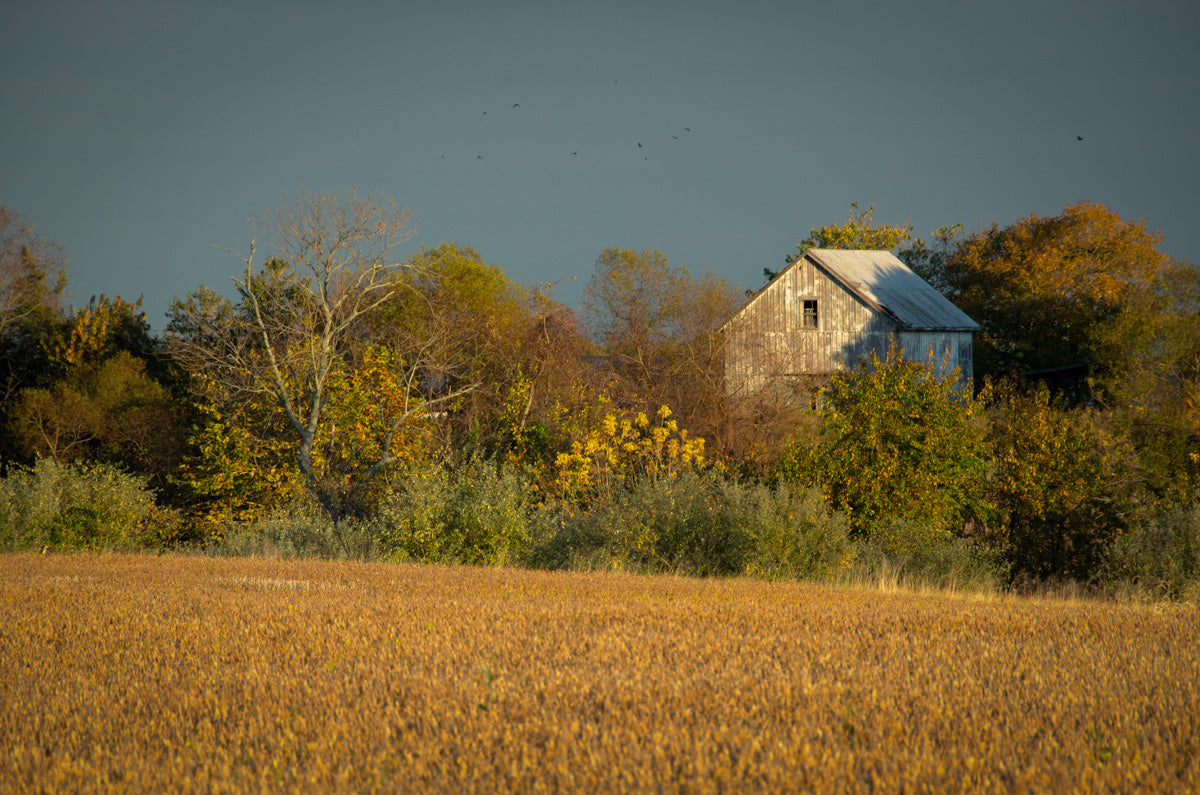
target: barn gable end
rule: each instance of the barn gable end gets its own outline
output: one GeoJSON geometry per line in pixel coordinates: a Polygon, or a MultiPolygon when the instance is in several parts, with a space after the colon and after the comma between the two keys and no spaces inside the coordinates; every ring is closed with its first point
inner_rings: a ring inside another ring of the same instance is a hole
{"type": "Polygon", "coordinates": [[[726,391],[732,396],[752,395],[768,386],[821,377],[852,366],[874,349],[882,359],[894,338],[908,360],[927,361],[931,354],[939,367],[958,368],[965,385],[972,379],[972,334],[979,326],[888,251],[855,251],[812,249],[786,268],[742,306],[725,324],[726,391]]]}

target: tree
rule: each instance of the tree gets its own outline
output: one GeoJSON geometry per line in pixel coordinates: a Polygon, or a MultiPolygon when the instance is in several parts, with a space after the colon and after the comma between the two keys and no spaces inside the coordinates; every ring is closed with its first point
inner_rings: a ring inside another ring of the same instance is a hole
{"type": "Polygon", "coordinates": [[[179,459],[182,443],[181,409],[164,387],[147,375],[145,362],[122,350],[101,362],[80,364],[48,388],[24,388],[12,413],[13,432],[26,458],[51,457],[59,463],[94,461],[119,464],[131,472],[163,478],[179,459]]]}
{"type": "Polygon", "coordinates": [[[103,294],[92,297],[85,307],[72,310],[60,327],[52,344],[48,346],[52,364],[60,375],[74,367],[107,359],[122,351],[129,353],[159,371],[166,370],[158,343],[154,338],[140,297],[134,302],[125,301],[118,295],[110,299],[103,294]]]}
{"type": "MultiPolygon", "coordinates": [[[[808,249],[817,248],[879,250],[893,251],[907,266],[939,290],[944,289],[940,279],[942,263],[964,229],[961,223],[939,228],[932,233],[932,245],[921,238],[912,239],[912,226],[875,225],[873,221],[874,204],[864,211],[857,202],[851,202],[852,210],[845,223],[810,228],[810,236],[796,246],[798,251],[785,257],[787,265],[796,262],[808,249]]],[[[764,275],[768,282],[779,273],[764,267],[764,275]]]]}
{"type": "Polygon", "coordinates": [[[669,404],[676,412],[682,425],[701,435],[710,435],[729,420],[723,384],[723,355],[725,339],[719,328],[743,300],[741,291],[711,273],[696,278],[684,267],[670,267],[666,255],[656,250],[637,251],[608,248],[598,258],[595,272],[584,294],[584,315],[604,354],[622,403],[639,405],[649,413],[669,404]]]}
{"type": "Polygon", "coordinates": [[[1062,214],[1043,218],[1033,214],[1004,229],[996,226],[966,238],[936,269],[949,298],[983,327],[975,343],[977,377],[1073,368],[1079,376],[1071,386],[1100,400],[1118,399],[1122,384],[1157,350],[1160,325],[1178,310],[1171,306],[1172,259],[1157,250],[1162,236],[1145,230],[1145,221],[1127,222],[1102,205],[1085,201],[1067,206],[1062,214]]]}
{"type": "Polygon", "coordinates": [[[26,317],[10,337],[9,356],[21,355],[23,370],[9,384],[14,393],[5,410],[0,450],[6,458],[32,464],[35,457],[49,456],[62,463],[74,461],[113,463],[150,478],[155,488],[163,490],[183,451],[183,432],[187,414],[180,374],[173,369],[152,334],[139,298],[135,303],[102,295],[66,315],[60,310],[26,317]]]}
{"type": "Polygon", "coordinates": [[[999,514],[990,539],[1007,561],[1012,578],[1069,578],[1087,581],[1100,571],[1113,540],[1130,525],[1138,504],[1139,474],[1128,442],[1106,429],[1100,413],[1089,407],[1068,408],[1061,399],[1055,399],[1044,385],[1031,389],[1014,388],[1011,384],[1000,384],[989,412],[991,422],[988,434],[994,469],[989,491],[999,514]]]}
{"type": "MultiPolygon", "coordinates": [[[[60,302],[66,285],[66,274],[61,248],[40,238],[34,228],[13,211],[0,205],[0,425],[8,428],[9,412],[20,390],[38,383],[50,368],[49,353],[57,323],[61,318],[60,302]]],[[[0,467],[17,454],[9,434],[1,434],[0,439],[0,467]]]]}
{"type": "Polygon", "coordinates": [[[23,221],[17,213],[0,205],[0,339],[5,338],[16,324],[32,316],[56,312],[66,285],[66,278],[61,249],[57,244],[44,241],[36,233],[33,226],[23,221]]]}
{"type": "Polygon", "coordinates": [[[993,227],[958,241],[946,240],[921,261],[933,283],[983,327],[975,342],[975,372],[978,379],[1016,374],[1028,381],[1040,382],[1073,404],[1105,408],[1104,421],[1110,431],[1127,437],[1137,449],[1148,486],[1161,498],[1176,501],[1188,498],[1200,482],[1200,461],[1194,453],[1200,443],[1200,272],[1189,263],[1175,260],[1158,250],[1162,235],[1147,231],[1145,221],[1129,222],[1100,204],[1084,201],[1067,206],[1061,214],[1044,218],[1033,214],[1006,228],[993,227]]]}
{"type": "Polygon", "coordinates": [[[857,202],[851,202],[852,210],[844,225],[834,224],[810,229],[810,236],[797,245],[799,252],[791,256],[788,261],[793,261],[810,248],[884,250],[892,251],[902,243],[911,239],[912,226],[876,226],[872,220],[875,204],[863,211],[857,202]]]}
{"type": "Polygon", "coordinates": [[[529,297],[525,289],[510,280],[500,267],[486,263],[474,248],[446,241],[435,248],[421,248],[396,277],[396,290],[370,319],[368,335],[374,343],[388,346],[405,364],[415,383],[430,400],[457,391],[452,411],[447,414],[449,432],[459,440],[495,422],[506,384],[518,361],[522,338],[532,321],[529,297]]]}
{"type": "MultiPolygon", "coordinates": [[[[852,210],[845,223],[810,228],[810,235],[796,246],[797,250],[784,259],[788,266],[800,259],[808,249],[819,248],[843,249],[894,250],[902,243],[911,239],[912,226],[877,226],[873,223],[872,216],[875,208],[874,203],[864,211],[857,202],[851,202],[852,210]]],[[[764,267],[764,275],[769,283],[779,272],[764,267]]]]}
{"type": "Polygon", "coordinates": [[[957,392],[957,374],[940,377],[934,363],[908,362],[894,343],[882,363],[874,352],[852,370],[835,373],[822,395],[820,435],[817,444],[796,443],[780,460],[779,473],[797,487],[821,486],[833,508],[844,511],[855,533],[869,537],[888,532],[888,524],[900,519],[923,524],[936,537],[947,538],[970,521],[984,518],[990,510],[985,496],[986,450],[982,420],[983,402],[957,392]]]}
{"type": "Polygon", "coordinates": [[[650,381],[654,370],[655,358],[668,343],[677,337],[685,309],[684,292],[690,277],[685,268],[670,268],[666,255],[655,249],[639,251],[611,247],[603,250],[596,261],[594,274],[584,292],[583,306],[589,327],[604,350],[624,371],[637,373],[642,383],[650,381]]]}
{"type": "MultiPolygon", "coordinates": [[[[336,494],[328,491],[314,458],[322,416],[330,399],[329,384],[369,315],[396,293],[396,273],[406,266],[396,258],[395,249],[411,236],[410,211],[389,198],[360,195],[356,189],[341,196],[305,192],[250,221],[254,233],[242,275],[234,279],[239,300],[236,305],[204,289],[172,305],[168,334],[170,347],[190,371],[218,385],[233,400],[242,395],[267,397],[279,406],[296,441],[296,464],[307,486],[334,519],[343,513],[336,494]],[[258,266],[256,258],[260,244],[269,247],[275,257],[258,266]]],[[[393,419],[391,433],[420,406],[413,404],[406,415],[393,419]]],[[[375,464],[385,464],[392,453],[385,442],[375,464]]]]}

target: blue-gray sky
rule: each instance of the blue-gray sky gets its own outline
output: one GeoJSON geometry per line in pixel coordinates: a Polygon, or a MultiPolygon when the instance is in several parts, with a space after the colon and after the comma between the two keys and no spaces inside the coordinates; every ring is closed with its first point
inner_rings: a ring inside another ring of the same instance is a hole
{"type": "Polygon", "coordinates": [[[203,284],[225,290],[240,261],[219,248],[246,249],[249,217],[302,188],[339,191],[352,187],[402,198],[419,219],[409,251],[448,240],[470,245],[519,282],[559,282],[556,297],[574,306],[603,247],[656,248],[694,272],[713,270],[739,285],[758,287],[765,267],[777,268],[812,226],[845,220],[852,202],[876,206],[876,222],[913,224],[918,235],[961,221],[969,232],[1090,199],[1163,233],[1163,251],[1200,264],[1200,46],[1200,4],[1187,1],[1069,0],[943,1],[527,2],[240,0],[8,0],[0,12],[0,201],[65,248],[73,303],[84,304],[93,293],[141,295],[157,329],[171,300],[203,284]]]}

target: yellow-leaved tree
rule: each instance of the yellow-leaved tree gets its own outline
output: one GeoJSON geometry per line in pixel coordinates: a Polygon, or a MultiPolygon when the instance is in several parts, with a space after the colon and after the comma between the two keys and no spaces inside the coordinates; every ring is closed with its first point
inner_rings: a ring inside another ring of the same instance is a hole
{"type": "MultiPolygon", "coordinates": [[[[371,462],[356,459],[352,466],[337,455],[332,456],[350,469],[333,478],[328,454],[322,452],[330,430],[335,451],[338,438],[326,415],[331,405],[356,401],[338,393],[356,387],[341,374],[360,347],[368,318],[398,291],[397,277],[409,264],[397,258],[397,247],[411,236],[410,211],[388,197],[365,196],[352,189],[341,196],[305,192],[250,221],[256,236],[243,260],[245,270],[233,280],[239,297],[235,303],[204,287],[172,305],[166,341],[178,360],[194,375],[216,386],[227,401],[249,400],[282,414],[286,447],[294,452],[294,463],[306,487],[332,519],[340,519],[355,508],[344,485],[346,478],[365,485],[397,457],[391,446],[404,423],[433,404],[448,402],[474,388],[474,384],[459,384],[398,403],[406,407],[398,417],[384,410],[373,420],[379,445],[371,462]],[[259,244],[271,248],[275,256],[259,264],[257,258],[259,244]]],[[[399,367],[387,377],[411,393],[423,386],[424,371],[417,363],[419,351],[400,351],[391,362],[399,367]]],[[[272,423],[265,424],[272,442],[277,441],[272,423]]],[[[387,396],[373,395],[369,402],[377,406],[387,396]]]]}

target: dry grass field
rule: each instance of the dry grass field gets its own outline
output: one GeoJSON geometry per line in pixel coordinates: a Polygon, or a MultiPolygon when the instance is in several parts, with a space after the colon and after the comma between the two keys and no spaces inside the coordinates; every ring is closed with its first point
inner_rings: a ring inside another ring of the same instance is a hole
{"type": "Polygon", "coordinates": [[[166,557],[0,556],[0,792],[248,792],[263,791],[540,792],[1200,792],[1200,617],[1194,609],[837,590],[792,584],[387,565],[166,557]]]}

